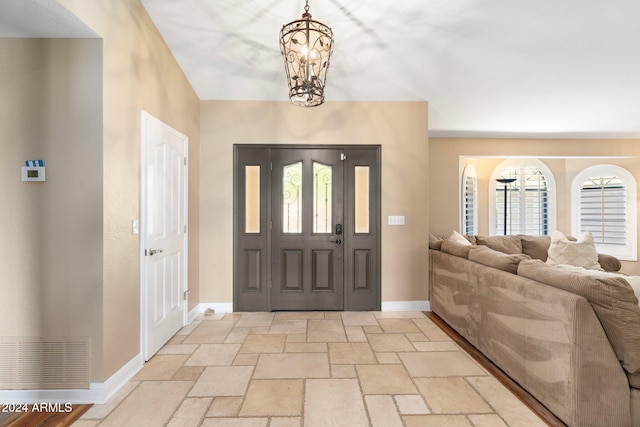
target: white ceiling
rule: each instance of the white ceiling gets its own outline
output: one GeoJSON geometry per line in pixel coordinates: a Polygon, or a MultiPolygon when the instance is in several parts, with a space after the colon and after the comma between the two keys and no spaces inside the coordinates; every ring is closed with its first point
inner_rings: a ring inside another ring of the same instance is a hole
{"type": "MultiPolygon", "coordinates": [[[[332,27],[335,35],[335,45],[326,88],[326,102],[355,100],[406,101],[429,101],[429,127],[431,136],[640,138],[640,0],[405,0],[401,2],[378,0],[309,0],[312,17],[332,27]]],[[[286,100],[287,89],[284,69],[278,44],[278,35],[282,25],[302,16],[304,0],[141,0],[199,96],[202,100],[286,100]]],[[[5,4],[58,4],[56,0],[0,0],[0,36],[5,18],[5,4]]],[[[23,11],[17,22],[28,22],[37,17],[23,11]]]]}

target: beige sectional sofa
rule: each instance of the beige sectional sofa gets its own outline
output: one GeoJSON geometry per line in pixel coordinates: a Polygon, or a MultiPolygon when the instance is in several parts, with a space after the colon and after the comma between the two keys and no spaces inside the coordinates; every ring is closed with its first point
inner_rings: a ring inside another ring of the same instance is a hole
{"type": "MultiPolygon", "coordinates": [[[[640,355],[640,310],[637,299],[631,287],[623,277],[594,276],[545,264],[550,238],[521,236],[466,236],[474,245],[466,246],[447,239],[430,238],[430,306],[435,313],[569,426],[640,426],[640,355]]],[[[612,256],[598,255],[599,262],[606,271],[618,271],[621,263],[612,256]]]]}

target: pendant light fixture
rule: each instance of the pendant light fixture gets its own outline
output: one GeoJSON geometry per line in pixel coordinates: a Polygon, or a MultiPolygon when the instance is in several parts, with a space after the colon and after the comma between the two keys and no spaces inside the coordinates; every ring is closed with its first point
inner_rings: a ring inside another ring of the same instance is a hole
{"type": "Polygon", "coordinates": [[[294,105],[306,107],[312,107],[320,105],[324,102],[324,89],[334,42],[332,29],[317,21],[313,20],[309,10],[308,0],[306,0],[302,19],[293,21],[283,26],[280,35],[280,47],[284,59],[289,89],[289,98],[294,105]]]}

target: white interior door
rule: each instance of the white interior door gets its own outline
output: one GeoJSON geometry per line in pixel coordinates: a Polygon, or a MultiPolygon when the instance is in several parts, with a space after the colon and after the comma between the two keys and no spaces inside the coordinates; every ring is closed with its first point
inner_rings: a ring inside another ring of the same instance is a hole
{"type": "Polygon", "coordinates": [[[187,195],[187,163],[186,158],[188,138],[143,111],[142,116],[142,222],[141,226],[142,260],[142,343],[144,358],[148,360],[184,325],[187,303],[187,195]]]}

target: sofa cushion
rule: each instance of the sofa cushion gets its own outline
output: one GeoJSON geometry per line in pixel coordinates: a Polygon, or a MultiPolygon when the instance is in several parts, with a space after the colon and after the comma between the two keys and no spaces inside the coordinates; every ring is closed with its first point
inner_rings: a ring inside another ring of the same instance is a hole
{"type": "Polygon", "coordinates": [[[520,262],[517,274],[579,295],[589,301],[602,325],[613,348],[625,371],[629,374],[640,374],[640,309],[637,298],[628,282],[621,277],[605,277],[601,275],[592,275],[555,267],[537,260],[529,260],[520,262]]]}
{"type": "Polygon", "coordinates": [[[508,235],[506,236],[476,236],[476,244],[486,246],[494,250],[509,254],[522,254],[522,246],[520,237],[516,235],[508,235]]]}
{"type": "Polygon", "coordinates": [[[440,250],[442,242],[448,239],[448,237],[447,236],[439,235],[429,234],[429,248],[432,249],[436,250],[440,250]]]}
{"type": "Polygon", "coordinates": [[[471,245],[467,245],[455,242],[456,241],[448,240],[449,239],[442,241],[440,249],[442,252],[450,254],[456,256],[468,259],[469,251],[475,246],[471,245]]]}
{"type": "Polygon", "coordinates": [[[529,255],[533,259],[538,259],[542,261],[546,261],[548,256],[548,251],[551,241],[549,236],[539,236],[519,235],[521,241],[522,249],[522,253],[529,255]]]}
{"type": "Polygon", "coordinates": [[[523,260],[531,258],[527,255],[523,254],[508,254],[494,250],[488,247],[479,245],[473,247],[470,251],[468,257],[469,260],[477,262],[484,265],[505,271],[516,275],[519,263],[523,260]]]}
{"type": "Polygon", "coordinates": [[[621,269],[622,265],[619,259],[613,256],[605,254],[600,254],[599,252],[598,257],[598,263],[604,271],[611,272],[616,272],[621,269]]]}
{"type": "Polygon", "coordinates": [[[603,270],[598,262],[598,255],[593,237],[590,232],[586,232],[575,242],[570,241],[562,232],[556,230],[552,232],[550,245],[546,262],[551,265],[566,264],[574,266],[597,270],[603,270]]]}

